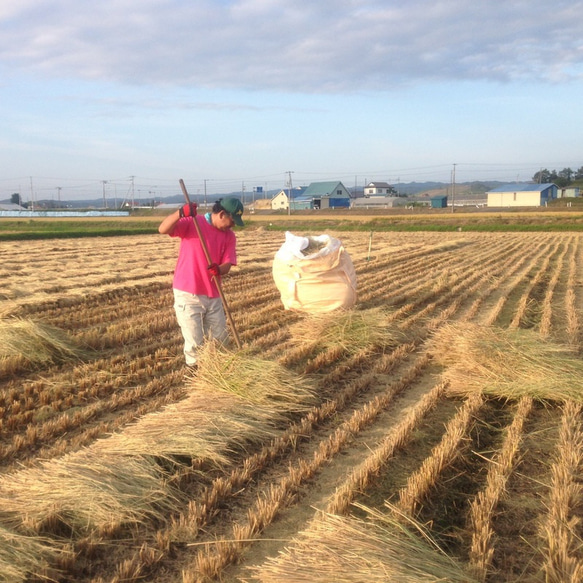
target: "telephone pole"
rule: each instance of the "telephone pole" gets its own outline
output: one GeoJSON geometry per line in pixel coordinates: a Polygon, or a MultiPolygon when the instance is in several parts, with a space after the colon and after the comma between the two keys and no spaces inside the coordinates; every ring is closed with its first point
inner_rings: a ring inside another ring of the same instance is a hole
{"type": "Polygon", "coordinates": [[[291,197],[292,183],[292,179],[291,175],[294,171],[287,171],[288,177],[288,185],[288,215],[292,214],[291,213],[292,198],[291,197]]]}
{"type": "Polygon", "coordinates": [[[455,177],[456,165],[454,162],[453,166],[452,175],[452,213],[454,213],[455,199],[455,177]]]}
{"type": "Polygon", "coordinates": [[[34,211],[34,198],[33,179],[31,175],[30,179],[30,183],[31,199],[31,211],[35,212],[34,211]]]}
{"type": "Polygon", "coordinates": [[[132,211],[133,211],[135,203],[134,196],[135,198],[135,184],[134,182],[135,176],[131,175],[133,176],[130,176],[131,182],[131,195],[132,207],[132,211]]]}

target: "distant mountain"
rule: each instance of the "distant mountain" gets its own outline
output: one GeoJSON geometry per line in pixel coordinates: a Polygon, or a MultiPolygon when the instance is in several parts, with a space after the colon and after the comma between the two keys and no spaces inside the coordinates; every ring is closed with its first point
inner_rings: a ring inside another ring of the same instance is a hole
{"type": "MultiPolygon", "coordinates": [[[[407,184],[394,185],[400,194],[412,195],[429,192],[448,190],[452,187],[451,183],[435,182],[412,182],[407,184]]],[[[483,194],[501,185],[506,184],[505,182],[493,181],[484,182],[480,181],[471,181],[473,182],[456,183],[456,191],[474,194],[483,194]]]]}
{"type": "MultiPolygon", "coordinates": [[[[401,183],[393,185],[400,195],[412,196],[417,195],[434,195],[448,192],[451,188],[451,183],[435,182],[419,182],[401,183]]],[[[456,183],[456,192],[461,195],[474,194],[483,194],[499,186],[506,184],[508,182],[492,181],[485,182],[479,181],[474,181],[463,183],[456,183]]],[[[178,193],[175,195],[152,199],[134,199],[134,206],[144,207],[161,204],[178,205],[184,201],[183,195],[178,193]]],[[[84,209],[89,208],[103,208],[103,197],[90,200],[72,200],[60,202],[60,208],[84,209]]],[[[219,194],[207,195],[206,200],[207,204],[211,205],[220,198],[231,197],[241,198],[241,191],[219,194]]],[[[57,208],[57,202],[53,200],[37,200],[34,206],[38,208],[57,208]]],[[[270,198],[276,195],[281,189],[275,189],[259,194],[255,194],[255,199],[262,198],[270,198]]],[[[205,195],[190,194],[190,200],[201,205],[205,203],[205,195]]],[[[354,197],[363,197],[363,188],[348,188],[354,197]]],[[[252,193],[246,191],[244,203],[249,205],[254,198],[252,193]]],[[[111,198],[107,198],[108,208],[113,209],[116,201],[111,198]]],[[[122,202],[118,197],[117,204],[132,203],[126,199],[122,202]]],[[[9,203],[10,199],[0,202],[9,203]]]]}

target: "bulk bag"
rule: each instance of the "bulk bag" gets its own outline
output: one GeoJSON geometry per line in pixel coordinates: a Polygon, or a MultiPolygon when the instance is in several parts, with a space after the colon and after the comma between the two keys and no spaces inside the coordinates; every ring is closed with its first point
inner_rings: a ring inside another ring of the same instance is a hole
{"type": "Polygon", "coordinates": [[[356,301],[356,273],[351,259],[338,239],[325,235],[300,237],[286,231],[284,243],[275,255],[272,270],[275,283],[281,295],[281,300],[285,309],[293,309],[311,313],[329,312],[338,309],[347,309],[353,307],[356,301]]]}

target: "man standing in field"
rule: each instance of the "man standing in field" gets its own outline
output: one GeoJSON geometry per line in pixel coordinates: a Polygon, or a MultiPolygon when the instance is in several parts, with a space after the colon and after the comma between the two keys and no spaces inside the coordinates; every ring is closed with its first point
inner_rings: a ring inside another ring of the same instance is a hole
{"type": "Polygon", "coordinates": [[[184,353],[187,366],[195,368],[197,364],[197,348],[203,344],[206,339],[213,339],[224,343],[228,337],[228,333],[225,313],[217,286],[213,280],[213,276],[220,277],[227,274],[233,265],[237,265],[236,252],[236,237],[232,230],[235,225],[242,226],[243,205],[238,198],[223,198],[214,204],[211,212],[201,215],[197,214],[197,206],[194,202],[186,204],[163,220],[158,229],[161,234],[167,234],[181,239],[179,254],[173,278],[174,307],[184,340],[184,353]],[[198,224],[201,236],[206,243],[211,261],[209,266],[194,221],[198,224]]]}

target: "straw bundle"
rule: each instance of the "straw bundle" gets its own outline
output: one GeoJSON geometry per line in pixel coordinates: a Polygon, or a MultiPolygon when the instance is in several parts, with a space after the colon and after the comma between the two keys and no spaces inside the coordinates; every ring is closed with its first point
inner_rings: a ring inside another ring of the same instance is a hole
{"type": "Polygon", "coordinates": [[[97,442],[92,447],[95,451],[131,455],[150,455],[169,459],[178,456],[186,456],[219,464],[227,464],[229,460],[226,455],[230,448],[236,444],[241,445],[273,437],[273,412],[242,401],[237,397],[225,393],[198,388],[193,395],[182,401],[165,407],[162,411],[144,416],[134,424],[125,428],[123,432],[97,442]]]}
{"type": "Polygon", "coordinates": [[[276,413],[304,411],[316,403],[314,391],[308,379],[296,374],[277,363],[246,354],[244,351],[231,352],[216,343],[208,342],[201,349],[198,359],[198,375],[192,379],[193,387],[213,392],[222,391],[239,397],[244,401],[259,405],[276,413]]]}
{"type": "Polygon", "coordinates": [[[437,362],[448,367],[443,376],[450,382],[449,391],[458,394],[465,394],[478,390],[496,397],[516,399],[526,396],[542,400],[563,400],[572,399],[579,402],[583,401],[583,361],[569,348],[544,340],[534,332],[520,329],[503,329],[467,323],[447,324],[436,332],[428,349],[437,362]]]}
{"type": "Polygon", "coordinates": [[[151,518],[163,519],[176,503],[175,495],[165,483],[159,467],[152,460],[115,455],[94,455],[87,449],[0,478],[0,511],[4,516],[4,522],[7,526],[11,520],[16,528],[25,520],[34,530],[61,525],[78,532],[113,530],[124,524],[139,523],[151,518]]]}
{"type": "Polygon", "coordinates": [[[47,561],[55,555],[55,550],[49,546],[43,539],[30,537],[15,533],[0,525],[0,583],[14,583],[28,581],[31,574],[38,574],[47,568],[47,561]]]}
{"type": "Polygon", "coordinates": [[[289,331],[297,343],[314,343],[328,347],[337,346],[349,353],[354,353],[364,348],[374,346],[395,346],[399,341],[398,333],[388,327],[386,322],[387,314],[379,309],[370,309],[368,310],[347,310],[318,314],[312,314],[291,326],[289,331]]]}
{"type": "Polygon", "coordinates": [[[368,520],[325,514],[319,515],[307,530],[276,558],[268,559],[264,565],[253,569],[255,577],[263,583],[328,583],[332,580],[336,583],[385,583],[390,580],[405,583],[472,583],[472,579],[455,560],[447,556],[428,535],[418,523],[411,523],[416,532],[400,523],[396,518],[361,506],[368,516],[368,520]]]}
{"type": "Polygon", "coordinates": [[[14,317],[0,318],[0,362],[16,357],[29,364],[41,364],[71,359],[82,358],[87,352],[77,345],[61,330],[43,323],[35,322],[31,320],[14,317]]]}

